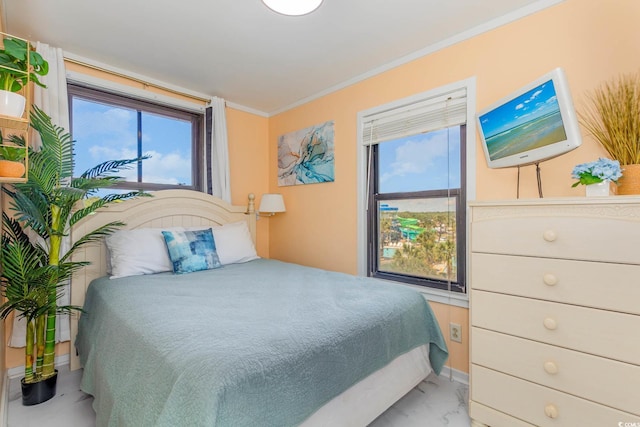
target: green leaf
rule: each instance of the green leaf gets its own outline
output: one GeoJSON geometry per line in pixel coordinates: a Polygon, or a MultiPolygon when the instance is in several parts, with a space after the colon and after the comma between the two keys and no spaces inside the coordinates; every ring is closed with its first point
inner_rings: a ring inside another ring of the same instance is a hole
{"type": "Polygon", "coordinates": [[[105,237],[111,234],[115,231],[120,227],[124,225],[124,223],[120,221],[115,221],[104,225],[93,231],[88,233],[77,240],[67,252],[61,257],[61,261],[67,262],[66,261],[77,249],[89,243],[93,243],[101,241],[105,237]]]}
{"type": "Polygon", "coordinates": [[[6,38],[3,43],[4,43],[4,50],[10,55],[20,60],[26,60],[27,48],[27,43],[23,40],[8,38],[6,38]]]}
{"type": "Polygon", "coordinates": [[[589,174],[582,174],[580,177],[580,183],[584,185],[596,184],[604,181],[601,178],[595,177],[589,174]]]}
{"type": "Polygon", "coordinates": [[[24,160],[26,153],[26,149],[23,147],[4,146],[0,146],[0,158],[10,161],[20,161],[24,160]]]}
{"type": "Polygon", "coordinates": [[[57,177],[56,184],[60,184],[66,180],[71,180],[73,173],[73,141],[70,134],[61,127],[53,124],[50,117],[34,104],[31,116],[31,125],[39,134],[41,138],[43,146],[40,152],[45,152],[49,161],[53,161],[55,165],[57,177]]]}
{"type": "Polygon", "coordinates": [[[149,156],[143,156],[139,158],[120,160],[109,160],[102,163],[89,169],[82,174],[80,178],[93,179],[103,178],[115,173],[117,173],[124,169],[129,169],[131,165],[138,162],[149,158],[149,156]]]}

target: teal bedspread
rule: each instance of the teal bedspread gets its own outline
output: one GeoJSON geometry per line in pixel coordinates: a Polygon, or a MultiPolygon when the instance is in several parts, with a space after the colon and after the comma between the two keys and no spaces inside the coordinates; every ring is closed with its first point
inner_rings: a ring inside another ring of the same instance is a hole
{"type": "Polygon", "coordinates": [[[93,396],[98,426],[138,427],[151,426],[268,426],[281,427],[298,425],[325,403],[395,358],[423,344],[429,344],[431,365],[438,374],[448,356],[446,346],[432,311],[419,292],[375,280],[269,260],[260,259],[243,264],[229,265],[219,269],[180,275],[168,273],[111,280],[104,278],[93,281],[88,290],[76,342],[84,369],[80,388],[93,396]]]}

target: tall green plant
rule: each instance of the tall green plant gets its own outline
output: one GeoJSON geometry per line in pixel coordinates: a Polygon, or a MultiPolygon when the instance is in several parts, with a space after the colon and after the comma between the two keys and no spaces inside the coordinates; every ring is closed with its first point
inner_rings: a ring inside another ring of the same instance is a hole
{"type": "MultiPolygon", "coordinates": [[[[115,175],[121,170],[142,159],[115,160],[102,163],[88,170],[79,177],[73,178],[73,142],[69,133],[53,123],[46,113],[34,106],[30,124],[41,136],[42,146],[38,151],[30,149],[28,179],[26,183],[16,183],[13,190],[4,190],[12,199],[10,206],[15,219],[7,217],[3,221],[6,236],[1,253],[3,294],[8,301],[0,307],[0,316],[4,318],[12,311],[19,310],[28,322],[27,347],[25,357],[25,382],[36,382],[54,375],[56,313],[81,310],[74,306],[58,306],[61,288],[77,269],[84,267],[87,263],[71,261],[72,254],[84,245],[98,241],[124,224],[117,221],[109,223],[81,237],[64,253],[61,247],[62,239],[77,222],[109,203],[144,195],[139,191],[95,197],[98,190],[112,185],[122,178],[115,175]],[[28,239],[27,228],[37,235],[36,239],[28,239]],[[36,369],[32,370],[34,350],[36,369]],[[29,347],[35,341],[35,349],[29,347]]],[[[19,144],[20,137],[14,137],[19,144]]]]}
{"type": "Polygon", "coordinates": [[[43,336],[46,318],[47,314],[54,309],[57,313],[70,313],[74,308],[70,306],[51,306],[50,294],[54,293],[59,297],[63,284],[56,282],[71,276],[74,271],[82,266],[81,263],[69,264],[64,263],[58,268],[53,268],[48,265],[48,255],[45,247],[32,242],[19,222],[3,213],[3,225],[2,248],[0,255],[3,270],[2,275],[3,294],[7,301],[0,309],[0,317],[5,318],[13,311],[17,311],[26,321],[25,382],[36,382],[42,375],[42,366],[44,351],[44,341],[36,341],[36,336],[43,336]],[[34,372],[34,361],[37,368],[34,372]]]}

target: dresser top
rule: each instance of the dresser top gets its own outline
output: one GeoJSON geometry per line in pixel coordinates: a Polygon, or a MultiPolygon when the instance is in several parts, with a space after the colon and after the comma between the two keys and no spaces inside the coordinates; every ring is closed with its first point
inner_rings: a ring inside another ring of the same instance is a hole
{"type": "Polygon", "coordinates": [[[481,207],[485,206],[489,207],[526,206],[577,205],[627,205],[640,204],[640,195],[628,195],[623,196],[597,197],[568,197],[519,199],[515,199],[468,201],[470,207],[481,207]]]}

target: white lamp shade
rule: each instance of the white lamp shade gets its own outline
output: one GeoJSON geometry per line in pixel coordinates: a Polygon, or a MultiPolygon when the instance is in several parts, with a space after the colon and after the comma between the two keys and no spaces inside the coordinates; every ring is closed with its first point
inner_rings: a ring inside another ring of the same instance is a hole
{"type": "Polygon", "coordinates": [[[286,211],[284,202],[282,194],[263,194],[261,199],[259,208],[259,212],[264,213],[269,213],[284,212],[286,211]]]}
{"type": "Polygon", "coordinates": [[[305,15],[314,11],[319,7],[323,0],[262,0],[267,7],[278,13],[286,15],[295,16],[305,15]]]}

